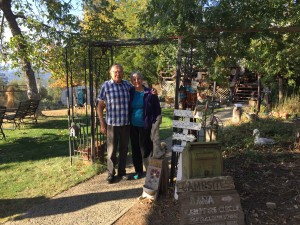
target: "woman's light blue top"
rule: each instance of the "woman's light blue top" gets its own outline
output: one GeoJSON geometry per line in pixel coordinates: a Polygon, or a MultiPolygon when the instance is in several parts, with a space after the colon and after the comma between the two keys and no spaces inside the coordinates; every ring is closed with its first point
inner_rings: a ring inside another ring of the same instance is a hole
{"type": "Polygon", "coordinates": [[[131,123],[133,126],[142,127],[143,127],[143,103],[144,94],[143,90],[142,92],[135,91],[134,98],[131,105],[132,108],[131,123]]]}

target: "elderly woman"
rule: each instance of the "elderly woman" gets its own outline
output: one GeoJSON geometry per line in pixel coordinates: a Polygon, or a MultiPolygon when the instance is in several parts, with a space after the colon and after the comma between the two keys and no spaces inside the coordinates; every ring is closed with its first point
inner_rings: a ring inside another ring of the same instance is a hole
{"type": "Polygon", "coordinates": [[[143,162],[146,169],[148,165],[148,159],[151,154],[153,150],[153,144],[150,137],[151,133],[152,124],[155,123],[157,116],[161,114],[161,110],[159,101],[158,96],[152,93],[152,89],[143,86],[143,78],[140,72],[135,72],[131,74],[131,82],[134,87],[130,91],[130,108],[131,116],[130,120],[131,124],[130,131],[130,135],[132,151],[132,159],[136,174],[133,177],[133,179],[140,179],[143,175],[143,162]]]}

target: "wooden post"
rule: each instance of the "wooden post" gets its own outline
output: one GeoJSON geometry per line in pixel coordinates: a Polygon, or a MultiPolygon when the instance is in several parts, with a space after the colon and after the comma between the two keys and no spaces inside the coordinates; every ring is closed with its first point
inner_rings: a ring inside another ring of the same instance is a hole
{"type": "Polygon", "coordinates": [[[261,99],[261,76],[262,75],[258,74],[258,82],[257,80],[258,84],[258,94],[257,99],[256,110],[256,114],[257,116],[260,111],[261,99]]]}
{"type": "MultiPolygon", "coordinates": [[[[178,99],[178,91],[176,90],[179,90],[179,83],[181,76],[181,71],[180,73],[181,65],[181,58],[182,50],[181,46],[182,42],[182,40],[179,36],[178,41],[178,46],[177,59],[176,78],[176,82],[175,101],[175,109],[177,109],[179,108],[178,99]]],[[[171,163],[170,180],[170,184],[172,185],[174,184],[175,170],[176,165],[178,156],[178,153],[172,151],[171,159],[171,163]]],[[[173,128],[173,132],[177,130],[176,128],[173,128]]],[[[174,144],[174,140],[172,144],[173,146],[174,144]]],[[[174,119],[176,118],[174,115],[174,119]]]]}
{"type": "Polygon", "coordinates": [[[175,100],[175,109],[178,109],[179,108],[178,99],[178,91],[176,90],[179,90],[179,86],[181,75],[181,58],[182,50],[181,43],[182,45],[182,40],[179,36],[178,41],[178,47],[177,58],[176,75],[176,83],[175,100]]]}
{"type": "Polygon", "coordinates": [[[283,88],[284,90],[283,85],[283,79],[279,74],[278,79],[278,102],[281,103],[283,102],[283,88]]]}

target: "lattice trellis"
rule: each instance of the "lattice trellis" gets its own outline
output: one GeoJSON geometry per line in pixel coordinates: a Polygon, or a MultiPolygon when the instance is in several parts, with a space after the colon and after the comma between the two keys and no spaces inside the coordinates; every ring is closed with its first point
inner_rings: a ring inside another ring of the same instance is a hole
{"type": "Polygon", "coordinates": [[[230,94],[230,89],[228,88],[218,88],[217,91],[217,95],[219,98],[223,98],[223,99],[228,97],[230,94]]]}
{"type": "Polygon", "coordinates": [[[165,81],[163,82],[162,83],[162,91],[163,95],[170,96],[175,96],[175,87],[176,89],[175,81],[165,81]]]}
{"type": "MultiPolygon", "coordinates": [[[[163,81],[162,84],[162,94],[166,96],[175,96],[175,93],[176,85],[175,81],[163,81]]],[[[216,92],[214,97],[218,99],[226,99],[229,95],[230,97],[230,89],[228,88],[217,88],[216,92]]],[[[213,92],[212,88],[208,89],[205,89],[207,90],[203,91],[208,97],[212,97],[213,93],[213,92]]]]}
{"type": "MultiPolygon", "coordinates": [[[[229,88],[218,88],[216,91],[216,92],[214,97],[218,99],[225,99],[230,95],[230,91],[229,88]]],[[[213,95],[213,91],[212,89],[208,89],[204,91],[207,96],[211,97],[213,95]]]]}

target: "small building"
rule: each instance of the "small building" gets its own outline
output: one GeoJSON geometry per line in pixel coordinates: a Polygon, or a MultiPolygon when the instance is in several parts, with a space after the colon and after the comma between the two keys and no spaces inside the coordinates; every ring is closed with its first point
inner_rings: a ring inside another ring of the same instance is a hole
{"type": "MultiPolygon", "coordinates": [[[[91,104],[90,103],[90,94],[89,89],[84,86],[76,86],[72,87],[69,87],[69,98],[70,104],[73,96],[73,105],[81,107],[82,106],[91,104]]],[[[61,94],[61,101],[63,105],[68,105],[67,102],[68,92],[67,94],[67,89],[64,89],[61,94]]]]}

